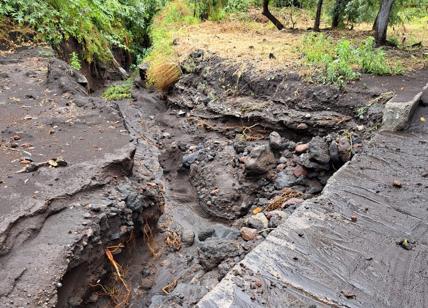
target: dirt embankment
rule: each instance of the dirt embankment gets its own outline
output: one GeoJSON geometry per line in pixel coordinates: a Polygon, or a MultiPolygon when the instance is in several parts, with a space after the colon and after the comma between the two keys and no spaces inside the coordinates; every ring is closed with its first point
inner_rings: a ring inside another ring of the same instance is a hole
{"type": "Polygon", "coordinates": [[[36,48],[21,51],[0,59],[0,211],[0,271],[3,278],[1,284],[0,307],[63,307],[80,305],[97,282],[105,273],[112,272],[112,267],[105,255],[107,247],[125,244],[134,235],[140,236],[145,226],[153,226],[159,218],[163,204],[162,190],[152,173],[140,174],[136,172],[135,155],[139,154],[136,140],[131,139],[117,111],[103,100],[89,97],[85,88],[87,82],[85,77],[75,72],[65,63],[56,59],[43,57],[45,50],[36,48]]]}

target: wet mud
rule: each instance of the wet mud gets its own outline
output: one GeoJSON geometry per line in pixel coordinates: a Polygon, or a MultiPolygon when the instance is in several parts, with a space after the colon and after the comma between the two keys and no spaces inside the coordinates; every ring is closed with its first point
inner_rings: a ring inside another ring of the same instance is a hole
{"type": "Polygon", "coordinates": [[[110,103],[88,92],[85,77],[73,71],[62,61],[44,58],[31,49],[1,60],[0,122],[1,126],[1,189],[0,270],[5,276],[0,302],[5,307],[23,306],[70,307],[110,307],[114,305],[136,307],[193,307],[228,274],[228,272],[307,200],[319,196],[330,177],[357,154],[363,152],[369,139],[380,126],[383,107],[399,81],[390,81],[364,79],[341,90],[331,86],[309,84],[292,72],[261,73],[254,70],[241,71],[237,66],[227,65],[217,57],[197,51],[182,65],[184,75],[168,93],[162,95],[142,86],[141,80],[136,82],[131,99],[110,103]],[[45,165],[37,170],[27,169],[22,173],[14,172],[42,161],[60,157],[68,166],[45,165]],[[41,269],[50,269],[41,278],[41,269]],[[108,251],[112,252],[113,262],[108,257],[108,251]],[[40,287],[34,291],[35,280],[40,287]]]}

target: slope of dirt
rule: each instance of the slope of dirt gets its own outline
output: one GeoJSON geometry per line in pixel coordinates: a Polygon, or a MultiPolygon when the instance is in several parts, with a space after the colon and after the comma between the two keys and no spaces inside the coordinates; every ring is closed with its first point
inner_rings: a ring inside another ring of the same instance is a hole
{"type": "Polygon", "coordinates": [[[63,62],[53,58],[43,58],[44,50],[37,48],[24,50],[0,59],[0,264],[1,282],[0,307],[63,307],[80,305],[85,298],[90,283],[94,284],[106,272],[111,270],[103,252],[107,246],[124,242],[133,233],[138,234],[143,226],[157,221],[163,201],[161,190],[149,174],[133,174],[134,158],[137,149],[116,110],[102,100],[88,97],[85,89],[86,79],[63,62]],[[70,279],[77,274],[77,281],[70,279]]]}

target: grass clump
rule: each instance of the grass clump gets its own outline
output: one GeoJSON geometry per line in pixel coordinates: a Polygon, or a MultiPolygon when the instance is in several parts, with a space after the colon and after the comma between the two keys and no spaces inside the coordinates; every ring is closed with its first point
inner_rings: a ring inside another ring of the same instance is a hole
{"type": "Polygon", "coordinates": [[[334,84],[342,86],[347,82],[359,78],[360,72],[377,75],[388,75],[401,73],[401,67],[392,68],[387,62],[384,50],[375,48],[374,40],[371,36],[365,40],[357,47],[352,44],[349,40],[343,39],[336,42],[323,34],[311,34],[304,37],[302,51],[306,62],[315,67],[315,71],[318,75],[317,77],[321,82],[334,84]]]}
{"type": "Polygon", "coordinates": [[[114,101],[126,99],[132,98],[131,97],[132,80],[130,79],[125,82],[121,84],[115,85],[110,86],[103,92],[102,97],[109,101],[114,101]]]}
{"type": "Polygon", "coordinates": [[[361,43],[357,51],[358,53],[358,62],[360,66],[363,73],[378,75],[389,75],[398,74],[402,73],[402,69],[400,65],[393,67],[388,65],[386,61],[385,52],[381,49],[375,48],[375,43],[374,38],[370,37],[361,43]]]}
{"type": "Polygon", "coordinates": [[[173,47],[174,43],[174,39],[180,31],[181,27],[199,22],[199,20],[194,16],[191,8],[186,0],[175,0],[165,6],[154,19],[152,26],[150,28],[150,37],[152,45],[143,61],[149,63],[149,68],[147,74],[149,84],[153,85],[160,90],[167,90],[172,84],[178,80],[181,74],[178,57],[173,47]]]}

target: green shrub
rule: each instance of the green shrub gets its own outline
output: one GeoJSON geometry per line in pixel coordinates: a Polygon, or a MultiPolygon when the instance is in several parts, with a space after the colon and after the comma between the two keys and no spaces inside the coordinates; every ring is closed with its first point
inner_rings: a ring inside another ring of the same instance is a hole
{"type": "Polygon", "coordinates": [[[228,0],[227,3],[227,5],[225,7],[225,12],[229,13],[246,12],[247,12],[250,6],[250,1],[246,0],[228,0]]]}
{"type": "Polygon", "coordinates": [[[370,37],[363,41],[357,50],[358,54],[358,63],[364,73],[379,75],[386,75],[397,74],[401,73],[402,69],[398,66],[395,68],[390,67],[387,63],[385,57],[385,52],[379,48],[375,48],[375,43],[374,38],[370,37]]]}
{"type": "Polygon", "coordinates": [[[15,22],[29,26],[36,30],[40,37],[54,47],[71,38],[76,39],[82,48],[82,55],[86,61],[91,62],[96,59],[106,62],[111,60],[112,55],[111,51],[113,47],[119,47],[135,53],[141,51],[141,44],[144,40],[152,17],[162,5],[164,0],[111,0],[107,1],[102,0],[4,0],[0,2],[0,15],[12,18],[15,22]]]}
{"type": "Polygon", "coordinates": [[[74,69],[78,71],[81,69],[81,63],[79,58],[76,52],[72,52],[70,60],[70,66],[74,69]]]}
{"type": "Polygon", "coordinates": [[[109,87],[103,92],[102,97],[109,101],[113,101],[127,99],[131,98],[131,96],[132,80],[127,80],[127,81],[121,84],[117,85],[113,85],[109,87]]]}
{"type": "Polygon", "coordinates": [[[348,40],[342,39],[336,43],[330,38],[322,34],[311,34],[306,36],[303,41],[302,52],[306,61],[311,65],[315,67],[316,71],[320,73],[318,80],[322,82],[336,84],[342,87],[347,81],[357,79],[360,75],[358,70],[364,73],[379,75],[396,74],[401,72],[401,68],[391,68],[387,63],[383,49],[376,49],[373,38],[369,37],[357,48],[348,40]]]}

